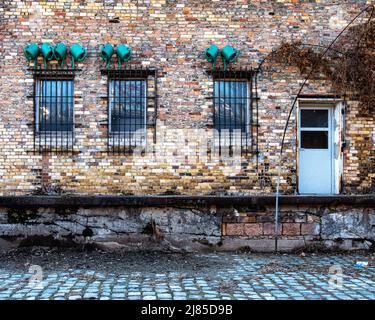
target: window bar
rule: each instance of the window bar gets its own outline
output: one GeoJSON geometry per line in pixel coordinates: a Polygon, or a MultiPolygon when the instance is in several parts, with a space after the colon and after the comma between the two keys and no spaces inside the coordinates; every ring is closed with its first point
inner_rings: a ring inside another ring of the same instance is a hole
{"type": "MultiPolygon", "coordinates": [[[[253,108],[253,100],[254,84],[253,77],[250,77],[250,87],[249,91],[250,97],[250,111],[249,109],[250,114],[250,118],[249,129],[251,145],[251,151],[253,151],[253,145],[254,131],[255,127],[254,127],[253,108]]],[[[248,146],[248,141],[247,144],[248,146]]]]}
{"type": "Polygon", "coordinates": [[[124,122],[123,124],[124,115],[124,111],[123,109],[126,104],[125,98],[123,94],[122,95],[123,89],[123,85],[126,89],[126,82],[123,81],[120,77],[120,72],[118,69],[117,72],[116,87],[117,93],[115,94],[115,98],[118,104],[118,108],[116,110],[116,125],[117,123],[116,130],[116,150],[117,152],[121,152],[121,134],[123,130],[124,122]]]}
{"type": "Polygon", "coordinates": [[[40,105],[39,103],[39,108],[38,113],[39,111],[39,120],[40,118],[39,125],[39,147],[39,151],[42,151],[43,149],[43,137],[45,133],[44,130],[44,111],[43,113],[46,98],[45,94],[44,82],[45,81],[41,80],[39,82],[39,99],[40,105]]]}
{"type": "Polygon", "coordinates": [[[60,152],[64,152],[63,145],[63,137],[65,133],[66,128],[69,127],[68,120],[69,119],[67,116],[68,110],[67,105],[68,105],[67,101],[68,97],[67,90],[66,92],[68,85],[68,81],[61,81],[60,84],[60,90],[61,94],[60,103],[60,118],[61,128],[59,133],[60,135],[60,144],[59,148],[60,152]],[[66,109],[65,113],[64,109],[66,109]]]}
{"type": "Polygon", "coordinates": [[[133,69],[131,65],[128,66],[130,67],[129,80],[128,79],[127,82],[129,89],[129,114],[125,115],[124,127],[124,131],[127,137],[124,144],[125,147],[124,150],[126,154],[130,153],[130,151],[132,147],[132,135],[131,137],[132,129],[132,123],[133,119],[132,117],[133,99],[132,94],[133,96],[133,84],[134,80],[133,69]],[[128,125],[126,122],[127,118],[129,118],[128,125]]]}
{"type": "MultiPolygon", "coordinates": [[[[212,139],[213,139],[213,143],[212,145],[214,149],[215,147],[215,132],[217,119],[215,118],[217,117],[216,112],[216,88],[215,82],[216,84],[214,77],[213,80],[213,98],[214,96],[213,103],[213,128],[212,132],[214,133],[212,139]]],[[[211,154],[210,155],[212,159],[212,151],[210,147],[211,154]]],[[[215,148],[214,150],[213,149],[215,155],[215,148]]]]}
{"type": "MultiPolygon", "coordinates": [[[[138,122],[137,117],[139,98],[139,89],[138,85],[139,83],[139,79],[135,79],[133,83],[134,87],[134,116],[132,122],[132,126],[134,126],[133,130],[131,130],[132,137],[134,142],[134,148],[137,147],[137,138],[136,136],[137,120],[138,122]]],[[[134,71],[135,75],[139,74],[139,70],[138,73],[136,69],[134,71]]]]}
{"type": "Polygon", "coordinates": [[[73,145],[73,134],[68,130],[74,130],[73,125],[74,127],[74,114],[73,107],[74,101],[73,92],[73,83],[71,83],[67,81],[66,84],[65,88],[66,100],[66,109],[67,107],[66,115],[66,119],[65,121],[67,125],[65,126],[63,131],[65,140],[65,148],[66,152],[69,152],[70,145],[73,145]]]}
{"type": "Polygon", "coordinates": [[[215,90],[216,88],[218,92],[215,93],[215,99],[217,99],[218,105],[218,118],[217,116],[218,124],[217,130],[215,127],[215,133],[218,133],[218,143],[216,143],[215,144],[215,148],[217,144],[218,144],[218,154],[220,157],[221,151],[221,123],[222,111],[221,104],[222,106],[221,99],[221,85],[222,81],[221,80],[217,81],[217,85],[215,85],[215,90]]]}
{"type": "Polygon", "coordinates": [[[258,143],[259,129],[258,118],[259,114],[258,99],[258,84],[257,79],[258,71],[257,73],[256,71],[254,81],[255,79],[255,90],[256,108],[256,169],[258,172],[259,160],[259,150],[258,143]]]}
{"type": "Polygon", "coordinates": [[[245,85],[241,85],[240,96],[239,101],[240,115],[239,119],[240,137],[240,146],[239,144],[241,156],[242,156],[242,152],[244,141],[243,143],[243,138],[246,139],[246,128],[244,124],[246,123],[246,111],[244,114],[244,105],[246,109],[247,107],[247,94],[246,96],[248,83],[246,76],[247,72],[247,66],[244,71],[241,71],[241,76],[246,79],[246,81],[245,85]]]}
{"type": "Polygon", "coordinates": [[[111,144],[112,152],[114,153],[118,151],[116,151],[117,145],[118,131],[119,123],[116,123],[117,119],[118,119],[120,110],[117,111],[118,104],[117,95],[117,88],[118,84],[117,81],[118,81],[116,76],[115,76],[111,84],[112,85],[111,96],[111,102],[112,100],[111,107],[111,144]]]}
{"type": "MultiPolygon", "coordinates": [[[[53,140],[55,140],[53,144],[55,149],[57,148],[57,131],[59,127],[58,124],[58,119],[57,115],[58,111],[58,94],[57,89],[58,81],[56,80],[54,80],[55,92],[54,110],[55,116],[55,122],[53,126],[55,139],[53,140]]],[[[51,148],[51,152],[52,150],[54,148],[51,148]]],[[[53,134],[52,131],[51,134],[53,134]]]]}
{"type": "MultiPolygon", "coordinates": [[[[59,146],[57,142],[57,149],[61,152],[63,151],[62,146],[62,139],[64,127],[66,125],[66,121],[64,118],[64,113],[63,111],[65,98],[64,89],[64,85],[65,81],[60,81],[60,119],[61,127],[59,131],[60,139],[60,144],[59,146]]],[[[57,140],[58,142],[58,139],[57,140]]]]}
{"type": "Polygon", "coordinates": [[[139,81],[140,69],[135,68],[134,71],[135,80],[133,81],[134,89],[134,117],[131,121],[133,127],[134,125],[134,130],[131,130],[132,137],[134,140],[134,147],[135,149],[138,145],[137,137],[136,133],[137,127],[139,121],[137,117],[138,117],[138,109],[140,101],[140,94],[139,96],[140,85],[139,81]]]}
{"type": "Polygon", "coordinates": [[[69,82],[66,82],[65,88],[64,89],[66,97],[64,102],[67,109],[66,114],[66,118],[65,122],[68,124],[64,127],[64,129],[61,133],[62,140],[61,143],[61,148],[63,152],[64,139],[62,138],[65,138],[66,142],[65,141],[66,145],[65,150],[68,150],[69,142],[69,134],[68,130],[72,124],[70,124],[71,119],[70,112],[70,96],[71,92],[69,86],[70,88],[69,82]]]}
{"type": "Polygon", "coordinates": [[[121,148],[121,139],[123,139],[123,125],[124,127],[123,121],[124,115],[126,112],[126,95],[123,93],[126,92],[126,82],[123,82],[123,79],[121,78],[120,71],[117,69],[115,72],[116,77],[114,83],[115,83],[114,100],[116,102],[114,106],[114,118],[116,126],[112,126],[113,130],[114,144],[113,142],[114,153],[122,153],[123,151],[121,148]]]}
{"type": "MultiPolygon", "coordinates": [[[[130,106],[131,100],[129,96],[128,95],[130,92],[129,82],[125,82],[125,90],[124,95],[125,99],[124,110],[124,121],[130,110],[130,106]]],[[[126,129],[125,120],[123,126],[122,130],[122,134],[124,138],[124,145],[123,152],[125,155],[127,150],[126,150],[128,142],[127,140],[127,136],[128,136],[125,130],[126,129]]],[[[131,66],[129,65],[127,66],[129,77],[130,78],[131,76],[131,66]]]]}
{"type": "MultiPolygon", "coordinates": [[[[241,91],[240,106],[240,126],[239,124],[240,130],[240,148],[241,158],[243,154],[243,147],[242,149],[243,143],[243,131],[245,134],[245,139],[247,138],[246,123],[247,115],[246,110],[248,109],[245,109],[245,115],[244,117],[243,107],[244,99],[246,92],[246,88],[248,87],[241,86],[241,91]]],[[[246,108],[247,106],[247,99],[246,102],[246,108]]]]}
{"type": "Polygon", "coordinates": [[[126,141],[125,132],[125,126],[126,108],[127,102],[126,98],[126,93],[124,95],[124,91],[125,93],[127,89],[128,84],[126,80],[124,80],[121,76],[120,70],[117,70],[118,78],[118,92],[116,96],[118,97],[119,105],[118,121],[117,138],[116,142],[117,144],[117,152],[121,153],[125,153],[125,149],[122,146],[122,141],[126,141]]]}
{"type": "Polygon", "coordinates": [[[214,76],[213,79],[213,104],[214,112],[213,131],[213,155],[216,155],[216,129],[219,125],[218,121],[219,109],[218,102],[216,97],[217,93],[216,82],[214,76]]]}
{"type": "MultiPolygon", "coordinates": [[[[249,71],[247,67],[246,68],[246,72],[245,77],[246,81],[246,85],[243,90],[244,90],[244,94],[245,110],[244,122],[245,142],[245,150],[244,154],[247,156],[248,152],[249,142],[249,135],[251,135],[251,126],[250,122],[252,118],[251,117],[251,90],[252,86],[251,81],[251,75],[249,80],[249,71]],[[250,79],[250,84],[249,82],[250,79]]],[[[241,140],[241,150],[242,148],[242,138],[241,140]]]]}
{"type": "Polygon", "coordinates": [[[142,127],[141,122],[140,124],[142,113],[142,106],[141,102],[142,98],[142,86],[141,81],[142,69],[142,65],[141,67],[138,71],[137,89],[136,91],[137,95],[136,111],[135,132],[135,138],[136,146],[142,147],[141,146],[139,134],[142,131],[137,132],[138,128],[141,129],[142,127]]]}
{"type": "Polygon", "coordinates": [[[139,107],[137,107],[139,110],[139,114],[137,118],[137,122],[136,129],[137,131],[139,126],[139,131],[136,136],[136,140],[137,138],[138,140],[137,144],[139,144],[139,147],[142,148],[142,140],[144,123],[143,112],[143,82],[144,81],[140,80],[142,77],[143,66],[141,65],[139,72],[139,87],[137,91],[138,93],[139,103],[139,107]]]}
{"type": "Polygon", "coordinates": [[[49,90],[48,109],[48,113],[46,112],[48,116],[48,123],[49,121],[48,130],[48,139],[49,137],[48,152],[51,148],[52,142],[52,130],[51,132],[52,124],[52,117],[51,113],[52,109],[52,105],[53,91],[52,92],[53,85],[50,81],[49,84],[49,90]]]}
{"type": "MultiPolygon", "coordinates": [[[[137,138],[136,136],[137,142],[137,146],[138,144],[141,148],[142,146],[142,140],[144,124],[143,111],[143,104],[142,106],[143,98],[142,94],[143,92],[142,90],[143,86],[143,82],[140,77],[139,81],[138,79],[139,85],[138,93],[139,101],[139,107],[137,107],[138,111],[137,112],[137,121],[138,125],[136,126],[137,134],[137,138]]],[[[140,72],[140,76],[141,78],[141,74],[140,72]]]]}
{"type": "Polygon", "coordinates": [[[50,119],[49,117],[48,119],[48,109],[50,102],[50,96],[51,86],[48,87],[48,83],[45,81],[43,81],[44,83],[46,97],[43,112],[44,110],[44,116],[45,124],[44,131],[45,135],[45,139],[43,149],[44,152],[46,148],[50,142],[50,132],[47,131],[49,125],[50,119]]]}
{"type": "Polygon", "coordinates": [[[118,79],[115,75],[115,77],[112,82],[112,95],[111,100],[112,98],[111,112],[113,123],[112,121],[111,128],[111,133],[112,145],[111,145],[113,153],[117,152],[116,147],[117,149],[118,132],[120,124],[119,121],[117,124],[116,122],[119,116],[120,110],[117,111],[118,104],[117,89],[118,83],[118,79]]]}
{"type": "MultiPolygon", "coordinates": [[[[74,82],[71,82],[70,88],[68,92],[69,92],[69,100],[68,109],[69,107],[68,116],[69,114],[68,122],[70,123],[71,127],[70,129],[68,126],[67,131],[67,141],[68,147],[70,144],[71,150],[72,154],[73,153],[74,139],[74,121],[75,117],[74,108],[74,82]],[[69,142],[70,138],[71,140],[69,144],[69,142]]],[[[69,150],[69,148],[66,149],[69,150]]]]}
{"type": "Polygon", "coordinates": [[[107,152],[109,152],[111,135],[110,126],[111,121],[110,120],[111,114],[110,110],[111,102],[110,83],[110,78],[107,74],[107,152]]]}
{"type": "MultiPolygon", "coordinates": [[[[40,143],[39,147],[39,151],[43,151],[43,146],[46,142],[46,136],[45,125],[46,127],[45,111],[44,113],[46,102],[46,94],[45,81],[42,79],[39,83],[40,87],[39,90],[39,94],[41,97],[41,103],[39,107],[39,113],[41,114],[42,126],[39,126],[39,135],[41,140],[40,143]]],[[[40,66],[40,74],[42,73],[41,64],[40,66]]]]}
{"type": "MultiPolygon", "coordinates": [[[[154,127],[154,143],[156,143],[157,135],[156,131],[158,110],[158,102],[159,104],[158,97],[158,69],[155,70],[154,79],[154,113],[153,117],[154,127]]],[[[148,92],[147,93],[148,95],[148,92]]]]}
{"type": "Polygon", "coordinates": [[[69,82],[65,81],[60,83],[61,97],[62,95],[61,102],[61,107],[60,105],[61,112],[60,117],[63,124],[61,129],[60,132],[60,151],[63,152],[63,137],[65,130],[66,127],[69,127],[69,119],[67,116],[68,109],[67,108],[68,103],[67,105],[68,94],[66,92],[66,88],[68,87],[68,83],[69,82]]]}
{"type": "Polygon", "coordinates": [[[111,123],[110,132],[111,146],[111,150],[113,154],[115,152],[114,147],[115,149],[115,136],[116,132],[114,129],[115,123],[116,99],[116,94],[115,96],[116,88],[116,79],[115,77],[112,81],[111,79],[111,88],[110,97],[111,105],[110,103],[111,113],[111,123]]]}
{"type": "Polygon", "coordinates": [[[47,143],[45,143],[45,148],[43,148],[49,150],[49,147],[48,147],[51,143],[51,132],[52,131],[48,130],[51,124],[51,117],[48,116],[49,114],[50,105],[51,101],[51,84],[48,85],[48,82],[44,81],[45,82],[46,92],[46,98],[45,113],[45,117],[46,125],[45,130],[47,139],[47,143]]]}
{"type": "Polygon", "coordinates": [[[125,136],[124,142],[123,145],[123,151],[126,155],[127,154],[131,148],[132,143],[131,134],[131,123],[132,101],[132,74],[133,74],[131,65],[129,65],[129,77],[126,81],[125,79],[126,87],[129,93],[125,96],[127,99],[128,110],[129,111],[124,114],[123,123],[123,132],[125,136]],[[129,123],[127,123],[127,119],[129,116],[129,123]]]}
{"type": "MultiPolygon", "coordinates": [[[[69,146],[69,137],[71,140],[70,144],[72,145],[72,150],[73,148],[74,143],[75,127],[75,122],[74,101],[74,82],[71,82],[70,86],[67,88],[68,96],[68,105],[67,103],[68,111],[68,123],[70,124],[71,128],[67,127],[66,130],[67,130],[66,134],[68,146],[69,146]]],[[[66,150],[70,150],[67,147],[66,150]]]]}
{"type": "MultiPolygon", "coordinates": [[[[144,148],[142,151],[147,148],[147,108],[146,103],[147,99],[145,97],[146,92],[145,88],[145,84],[147,81],[147,79],[143,80],[145,81],[141,81],[141,89],[142,99],[141,104],[142,102],[142,111],[141,113],[143,130],[142,135],[144,135],[144,148]]],[[[143,65],[142,68],[143,70],[143,65]]]]}
{"type": "Polygon", "coordinates": [[[43,126],[43,116],[41,112],[41,107],[43,103],[42,98],[43,100],[42,91],[42,83],[38,77],[37,84],[37,93],[36,91],[38,102],[37,108],[38,116],[38,125],[37,129],[38,141],[38,147],[37,145],[38,152],[40,151],[41,141],[41,130],[43,126]]]}
{"type": "Polygon", "coordinates": [[[139,76],[141,80],[139,80],[139,120],[137,120],[141,123],[139,124],[139,128],[142,129],[139,139],[139,143],[141,144],[142,151],[144,150],[145,142],[147,142],[142,140],[147,139],[143,136],[145,135],[146,123],[145,124],[144,109],[144,91],[143,89],[145,81],[147,81],[142,78],[143,71],[143,67],[141,64],[141,70],[139,76]]]}
{"type": "Polygon", "coordinates": [[[42,80],[38,80],[38,98],[39,102],[38,109],[39,120],[38,133],[38,141],[39,139],[38,149],[39,153],[41,150],[42,142],[43,136],[42,138],[42,134],[44,134],[44,117],[43,110],[44,100],[45,98],[43,94],[44,86],[43,82],[42,80]]]}
{"type": "MultiPolygon", "coordinates": [[[[36,111],[37,105],[36,103],[37,99],[36,82],[37,82],[35,74],[34,73],[33,79],[34,77],[33,89],[34,101],[33,105],[34,117],[34,123],[33,128],[34,126],[33,144],[33,150],[35,154],[36,142],[37,124],[38,118],[37,120],[36,113],[37,115],[36,111]]],[[[38,116],[39,118],[39,114],[38,112],[38,116]]]]}
{"type": "Polygon", "coordinates": [[[251,83],[249,84],[248,73],[248,69],[247,66],[243,72],[243,79],[246,79],[246,82],[244,86],[242,86],[241,100],[242,102],[242,108],[244,108],[244,115],[242,119],[240,120],[244,123],[241,126],[241,155],[245,154],[246,156],[247,152],[248,142],[249,125],[248,121],[249,117],[249,86],[250,86],[251,89],[251,83]],[[242,135],[242,131],[244,134],[244,140],[243,142],[242,135]]]}
{"type": "MultiPolygon", "coordinates": [[[[224,125],[224,147],[226,147],[227,134],[228,130],[227,131],[228,121],[227,116],[228,111],[227,108],[228,98],[227,85],[229,81],[229,79],[225,79],[224,82],[223,90],[224,96],[224,119],[223,117],[224,125]]],[[[227,71],[224,71],[224,77],[228,78],[228,74],[227,71]]]]}
{"type": "MultiPolygon", "coordinates": [[[[130,111],[130,103],[131,103],[129,95],[130,93],[130,82],[128,81],[124,81],[124,90],[125,90],[123,95],[125,103],[124,104],[124,114],[123,118],[125,120],[130,111]]],[[[121,152],[126,155],[127,148],[130,143],[129,139],[129,135],[126,131],[126,126],[124,121],[121,130],[121,135],[123,136],[124,146],[124,147],[121,152]]],[[[131,67],[127,64],[127,69],[128,79],[130,79],[131,73],[131,67]]]]}
{"type": "Polygon", "coordinates": [[[129,84],[130,86],[130,114],[129,129],[128,133],[129,137],[130,144],[129,142],[130,147],[129,150],[132,150],[133,144],[132,138],[133,120],[133,101],[133,86],[135,82],[134,78],[133,80],[134,75],[134,71],[131,65],[130,66],[130,79],[131,79],[129,84]]]}
{"type": "Polygon", "coordinates": [[[116,149],[116,137],[117,133],[116,128],[116,117],[119,117],[116,114],[117,101],[116,97],[117,87],[117,79],[115,76],[111,81],[111,93],[110,99],[111,103],[110,107],[111,109],[111,124],[110,131],[111,147],[112,153],[116,152],[115,147],[116,149]]]}
{"type": "Polygon", "coordinates": [[[124,111],[123,109],[126,104],[126,102],[124,102],[124,97],[122,94],[123,86],[123,84],[126,89],[126,83],[123,83],[123,80],[119,78],[119,70],[117,70],[117,77],[115,83],[116,84],[115,88],[115,100],[117,103],[117,108],[115,109],[116,121],[117,126],[115,132],[116,137],[115,142],[115,152],[121,152],[121,137],[123,129],[123,117],[124,111]]]}
{"type": "MultiPolygon", "coordinates": [[[[124,80],[124,90],[123,97],[124,101],[123,110],[122,125],[120,129],[120,133],[123,138],[123,144],[124,146],[121,151],[124,154],[126,154],[128,145],[130,142],[127,135],[126,130],[125,120],[127,115],[129,114],[130,108],[130,99],[129,95],[130,91],[130,85],[129,81],[124,80]]],[[[131,69],[129,65],[128,65],[126,69],[127,69],[127,75],[128,73],[130,79],[131,71],[131,69]]]]}
{"type": "Polygon", "coordinates": [[[51,81],[49,84],[48,82],[46,83],[48,92],[47,98],[46,111],[46,132],[48,140],[48,142],[46,145],[46,151],[50,151],[49,150],[51,147],[51,130],[47,130],[51,128],[51,122],[52,118],[50,114],[51,114],[52,94],[52,85],[51,81]]]}
{"type": "Polygon", "coordinates": [[[115,131],[116,120],[116,78],[114,78],[110,80],[110,124],[109,130],[110,144],[111,151],[113,154],[115,147],[115,140],[116,130],[115,131]]]}
{"type": "Polygon", "coordinates": [[[248,137],[250,133],[251,149],[252,152],[253,148],[253,131],[254,127],[253,114],[253,98],[252,96],[254,83],[253,85],[253,78],[251,75],[250,80],[250,89],[248,94],[250,101],[249,111],[250,115],[247,119],[246,121],[247,123],[247,130],[249,134],[247,134],[246,141],[246,155],[248,155],[248,147],[249,143],[248,141],[249,137],[248,137]]]}
{"type": "Polygon", "coordinates": [[[117,71],[118,75],[118,82],[119,86],[118,91],[119,91],[117,95],[118,96],[119,106],[119,111],[118,128],[117,135],[118,133],[117,146],[117,152],[122,153],[126,152],[124,148],[121,148],[122,141],[126,141],[125,132],[125,122],[124,120],[126,116],[126,107],[127,105],[126,94],[122,93],[127,91],[128,82],[121,78],[121,75],[119,70],[117,71]]]}
{"type": "Polygon", "coordinates": [[[108,111],[109,109],[108,116],[108,142],[109,148],[107,149],[108,151],[113,153],[113,127],[114,123],[113,118],[114,98],[113,91],[114,93],[114,80],[108,76],[107,83],[108,89],[108,111]]]}
{"type": "Polygon", "coordinates": [[[232,141],[233,129],[232,110],[232,101],[233,103],[232,94],[232,90],[236,90],[235,86],[236,74],[234,76],[234,82],[233,79],[229,80],[228,83],[229,90],[228,91],[228,110],[229,116],[228,120],[229,132],[229,141],[228,156],[231,156],[232,148],[232,141]]]}
{"type": "MultiPolygon", "coordinates": [[[[139,133],[142,131],[138,130],[140,131],[137,130],[142,128],[141,122],[142,110],[142,108],[141,102],[142,96],[141,98],[142,92],[141,90],[142,86],[141,82],[140,77],[137,81],[137,98],[136,117],[136,124],[135,129],[136,133],[135,138],[137,147],[141,145],[140,140],[139,133]]],[[[141,74],[139,70],[139,78],[141,74]]]]}
{"type": "Polygon", "coordinates": [[[48,96],[47,89],[47,84],[43,79],[43,88],[44,102],[42,111],[43,113],[43,121],[44,125],[43,127],[44,139],[42,147],[42,151],[44,151],[47,140],[47,133],[46,129],[47,125],[47,106],[49,97],[48,96]]]}
{"type": "Polygon", "coordinates": [[[110,103],[109,108],[110,106],[110,125],[109,129],[110,147],[111,152],[114,153],[115,143],[115,135],[116,131],[114,130],[116,122],[115,123],[116,99],[115,95],[116,85],[116,78],[111,78],[110,81],[110,95],[109,99],[110,103]]]}
{"type": "MultiPolygon", "coordinates": [[[[134,146],[131,146],[135,148],[137,145],[136,137],[135,133],[137,120],[137,116],[138,98],[138,79],[134,79],[132,82],[133,88],[134,97],[133,102],[133,117],[131,117],[131,127],[130,133],[133,140],[134,146]]],[[[138,72],[137,71],[135,68],[133,71],[135,77],[136,77],[138,72]]],[[[132,150],[133,150],[133,148],[129,149],[132,150]]]]}
{"type": "Polygon", "coordinates": [[[215,93],[215,95],[218,101],[218,109],[219,113],[218,122],[219,120],[218,126],[219,140],[218,138],[219,152],[219,158],[221,155],[221,135],[222,117],[223,110],[222,110],[221,85],[223,82],[223,80],[220,80],[217,82],[218,86],[218,90],[217,97],[215,93]]]}

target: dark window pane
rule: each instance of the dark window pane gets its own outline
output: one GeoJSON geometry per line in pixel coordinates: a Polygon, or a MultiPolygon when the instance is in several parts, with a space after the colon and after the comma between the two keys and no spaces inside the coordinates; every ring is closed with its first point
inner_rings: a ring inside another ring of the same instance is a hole
{"type": "Polygon", "coordinates": [[[328,131],[301,131],[301,148],[310,149],[328,149],[328,131]]]}
{"type": "Polygon", "coordinates": [[[247,125],[250,121],[248,107],[248,83],[245,81],[226,81],[220,80],[214,82],[214,94],[215,112],[214,123],[217,130],[227,129],[231,131],[235,129],[240,129],[244,132],[246,132],[247,125]]]}
{"type": "Polygon", "coordinates": [[[37,125],[39,131],[73,131],[73,80],[42,80],[38,82],[37,87],[36,99],[37,125]]]}
{"type": "Polygon", "coordinates": [[[305,109],[304,109],[302,110],[301,111],[301,127],[323,127],[327,128],[328,126],[328,110],[305,109]]]}
{"type": "Polygon", "coordinates": [[[133,132],[146,127],[146,84],[145,80],[112,80],[110,86],[111,97],[110,98],[110,110],[111,132],[133,132]]]}

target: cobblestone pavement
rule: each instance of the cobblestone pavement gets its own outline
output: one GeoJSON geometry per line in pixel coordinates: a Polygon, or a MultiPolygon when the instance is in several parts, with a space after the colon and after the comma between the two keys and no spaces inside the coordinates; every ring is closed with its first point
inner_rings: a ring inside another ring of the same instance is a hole
{"type": "Polygon", "coordinates": [[[197,269],[193,272],[180,269],[176,272],[165,266],[165,272],[160,272],[164,266],[159,266],[158,272],[147,271],[147,265],[139,269],[143,272],[128,270],[125,264],[122,271],[106,269],[100,272],[100,262],[96,268],[69,268],[65,270],[57,265],[55,270],[44,270],[42,265],[25,265],[24,270],[17,268],[12,269],[0,262],[0,299],[54,299],[58,300],[69,299],[141,299],[150,300],[161,299],[165,300],[174,299],[182,300],[189,299],[271,299],[375,299],[375,270],[374,257],[370,255],[307,255],[303,257],[296,255],[267,255],[217,253],[189,255],[192,260],[213,262],[207,268],[197,269]],[[369,267],[359,268],[354,266],[357,261],[369,261],[369,267]]]}

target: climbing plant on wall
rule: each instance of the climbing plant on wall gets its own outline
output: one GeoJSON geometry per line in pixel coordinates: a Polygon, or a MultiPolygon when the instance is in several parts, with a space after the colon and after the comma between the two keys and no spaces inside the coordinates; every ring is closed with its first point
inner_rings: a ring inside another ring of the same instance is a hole
{"type": "Polygon", "coordinates": [[[327,79],[331,81],[334,88],[338,93],[359,101],[361,115],[371,115],[375,110],[375,7],[367,12],[364,22],[351,27],[342,36],[329,50],[323,58],[320,53],[326,47],[315,45],[305,44],[300,41],[288,43],[284,42],[279,48],[272,53],[268,60],[268,64],[279,63],[285,64],[297,67],[302,74],[306,74],[313,72],[311,77],[322,75],[327,79]]]}

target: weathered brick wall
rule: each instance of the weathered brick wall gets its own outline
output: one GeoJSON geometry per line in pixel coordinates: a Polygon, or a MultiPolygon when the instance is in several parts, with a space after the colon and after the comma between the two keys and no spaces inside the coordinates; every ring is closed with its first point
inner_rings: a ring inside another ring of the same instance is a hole
{"type": "MultiPolygon", "coordinates": [[[[99,54],[100,45],[106,42],[114,44],[125,43],[132,47],[135,53],[133,63],[158,68],[161,72],[158,80],[159,94],[158,134],[162,135],[174,128],[209,128],[212,124],[212,99],[213,81],[204,71],[210,67],[200,53],[213,42],[222,47],[228,43],[241,50],[242,55],[234,67],[256,67],[260,61],[283,41],[300,40],[306,43],[327,45],[368,1],[348,1],[339,5],[329,1],[310,2],[286,1],[249,1],[157,0],[119,1],[114,0],[96,1],[3,1],[0,5],[1,30],[0,35],[0,194],[25,194],[33,192],[43,183],[58,184],[65,192],[157,194],[170,191],[188,194],[219,192],[267,193],[274,192],[281,134],[291,102],[303,79],[294,69],[279,67],[259,75],[259,166],[257,171],[255,155],[246,158],[236,178],[224,174],[219,165],[211,166],[201,162],[193,164],[158,162],[121,155],[114,155],[106,153],[106,131],[103,125],[107,118],[107,103],[105,99],[107,78],[100,74],[101,65],[99,54]],[[63,41],[68,45],[77,42],[89,48],[89,56],[75,77],[75,151],[73,155],[43,155],[33,152],[33,100],[27,96],[32,95],[33,79],[21,50],[29,42],[58,42],[63,41]],[[111,23],[115,17],[120,18],[118,23],[111,23]]],[[[358,118],[355,103],[350,103],[347,123],[349,147],[345,150],[344,183],[347,192],[357,193],[368,192],[374,189],[374,144],[370,137],[374,129],[374,117],[358,118]]],[[[283,192],[292,193],[296,191],[296,176],[295,115],[293,114],[287,136],[282,182],[283,192]]],[[[311,81],[304,92],[318,94],[330,93],[329,84],[319,81],[311,81]]],[[[157,146],[172,155],[174,147],[167,144],[157,146]]]]}

